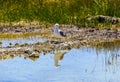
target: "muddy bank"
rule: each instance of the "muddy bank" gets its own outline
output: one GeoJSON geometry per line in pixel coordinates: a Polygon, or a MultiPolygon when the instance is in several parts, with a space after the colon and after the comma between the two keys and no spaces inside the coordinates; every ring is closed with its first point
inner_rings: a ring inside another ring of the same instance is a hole
{"type": "Polygon", "coordinates": [[[69,42],[63,41],[54,40],[56,41],[47,40],[49,41],[43,42],[40,43],[40,42],[33,44],[25,44],[21,45],[17,44],[18,45],[11,46],[0,48],[0,60],[3,60],[16,57],[17,56],[22,57],[20,56],[24,56],[25,59],[28,58],[34,61],[38,59],[40,56],[40,54],[42,54],[46,55],[48,53],[55,54],[57,52],[61,52],[61,50],[65,50],[65,53],[73,48],[79,49],[80,48],[84,46],[87,47],[93,47],[93,48],[95,47],[98,51],[103,49],[106,50],[110,51],[119,50],[120,46],[120,41],[108,42],[88,41],[90,42],[82,41],[71,41],[73,42],[67,41],[69,42]]]}
{"type": "MultiPolygon", "coordinates": [[[[61,29],[65,31],[67,36],[65,37],[55,37],[53,34],[52,28],[51,30],[45,30],[42,32],[40,32],[39,37],[44,38],[48,38],[48,40],[44,42],[40,42],[33,44],[27,44],[27,41],[26,43],[21,45],[17,43],[15,45],[2,48],[1,46],[0,53],[15,52],[16,54],[18,50],[19,51],[23,53],[27,50],[29,50],[33,52],[34,50],[40,52],[46,52],[44,53],[52,52],[56,50],[68,50],[72,48],[78,48],[82,46],[90,46],[94,44],[95,45],[99,44],[97,43],[106,42],[119,41],[120,39],[120,31],[119,29],[115,30],[109,29],[101,29],[89,28],[85,28],[77,29],[77,27],[73,27],[75,28],[68,28],[70,29],[64,28],[61,29]]],[[[2,46],[2,43],[1,44],[2,46]]]]}
{"type": "MultiPolygon", "coordinates": [[[[99,43],[109,42],[113,42],[116,41],[120,42],[120,30],[119,28],[113,29],[108,28],[108,29],[89,28],[74,26],[76,25],[61,25],[60,28],[62,30],[66,33],[66,37],[57,37],[53,35],[53,27],[51,27],[47,29],[41,29],[40,27],[30,28],[29,29],[33,29],[32,30],[27,32],[37,32],[39,33],[39,37],[37,34],[38,37],[43,38],[47,38],[48,40],[44,42],[40,42],[33,44],[27,44],[27,41],[26,43],[21,45],[16,43],[16,45],[15,45],[4,47],[1,46],[0,50],[1,58],[5,58],[1,56],[3,56],[7,57],[7,55],[11,55],[9,56],[11,57],[15,56],[19,54],[19,55],[23,55],[27,57],[33,57],[38,58],[40,54],[41,53],[45,53],[43,54],[50,53],[55,53],[55,51],[62,50],[69,50],[73,48],[79,48],[83,46],[98,46],[99,43]]],[[[5,32],[9,32],[8,33],[12,31],[14,33],[22,31],[22,33],[23,27],[19,27],[15,28],[21,30],[19,31],[14,31],[10,29],[10,28],[14,29],[11,27],[7,27],[9,28],[2,28],[5,29],[9,29],[5,32]]],[[[0,30],[0,32],[3,32],[3,30],[0,30]]],[[[28,29],[27,27],[23,29],[28,29]]],[[[1,44],[2,46],[2,43],[1,44]]]]}
{"type": "MultiPolygon", "coordinates": [[[[77,24],[68,24],[70,25],[66,24],[60,24],[60,27],[64,29],[72,29],[74,33],[75,30],[76,32],[76,29],[84,28],[88,28],[88,29],[92,27],[96,28],[97,30],[97,27],[105,29],[105,28],[109,30],[111,28],[118,29],[116,30],[120,29],[119,26],[120,28],[120,18],[118,17],[107,16],[101,15],[98,15],[94,16],[87,16],[85,19],[85,25],[77,24]],[[94,26],[94,25],[90,27],[88,27],[92,24],[98,25],[99,26],[94,26]],[[74,29],[72,28],[77,27],[74,29]],[[88,24],[91,23],[90,25],[88,24]],[[106,26],[103,25],[105,24],[106,26]]],[[[41,23],[37,21],[28,22],[26,21],[21,21],[17,22],[9,22],[11,23],[5,22],[6,23],[0,22],[0,33],[19,33],[34,32],[38,32],[46,30],[49,30],[47,29],[52,30],[54,25],[55,24],[45,23],[41,23]]]]}
{"type": "Polygon", "coordinates": [[[20,33],[33,32],[40,31],[40,28],[38,27],[29,27],[25,28],[22,26],[21,26],[17,25],[19,26],[15,26],[7,27],[9,26],[5,27],[0,27],[0,33],[19,33],[22,32],[20,33]]]}

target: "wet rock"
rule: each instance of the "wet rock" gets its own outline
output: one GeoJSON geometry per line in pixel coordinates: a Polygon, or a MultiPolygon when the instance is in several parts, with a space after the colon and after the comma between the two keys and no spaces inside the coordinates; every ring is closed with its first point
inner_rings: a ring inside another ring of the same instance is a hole
{"type": "Polygon", "coordinates": [[[12,43],[9,43],[9,45],[12,45],[12,43]]]}
{"type": "Polygon", "coordinates": [[[94,32],[94,29],[89,29],[89,32],[94,32]]]}
{"type": "Polygon", "coordinates": [[[3,28],[2,31],[3,32],[8,32],[7,28],[3,28]]]}
{"type": "Polygon", "coordinates": [[[29,56],[29,60],[30,59],[34,61],[36,61],[39,57],[39,55],[33,55],[29,56]]]}
{"type": "Polygon", "coordinates": [[[19,47],[19,43],[15,43],[16,48],[18,45],[19,47]]]}
{"type": "Polygon", "coordinates": [[[28,54],[32,54],[32,51],[31,51],[27,49],[27,50],[24,51],[24,53],[28,54]]]}
{"type": "Polygon", "coordinates": [[[8,47],[10,48],[14,45],[12,43],[11,44],[10,42],[8,47]]]}
{"type": "Polygon", "coordinates": [[[36,45],[40,45],[40,42],[37,42],[36,45]]]}
{"type": "Polygon", "coordinates": [[[10,54],[10,57],[13,58],[16,56],[14,54],[10,54]]]}
{"type": "Polygon", "coordinates": [[[34,28],[26,28],[26,32],[30,32],[34,31],[34,28]]]}
{"type": "Polygon", "coordinates": [[[41,52],[37,49],[34,50],[34,51],[39,53],[41,52]]]}
{"type": "Polygon", "coordinates": [[[33,52],[28,56],[31,57],[39,57],[39,53],[37,52],[33,52]]]}
{"type": "Polygon", "coordinates": [[[0,47],[2,47],[2,42],[0,42],[0,47]]]}
{"type": "Polygon", "coordinates": [[[21,30],[20,29],[16,29],[15,32],[21,32],[21,30]]]}
{"type": "Polygon", "coordinates": [[[26,43],[19,46],[23,47],[28,46],[30,44],[26,43]]]}
{"type": "Polygon", "coordinates": [[[60,44],[64,42],[56,41],[50,41],[51,44],[60,44]]]}

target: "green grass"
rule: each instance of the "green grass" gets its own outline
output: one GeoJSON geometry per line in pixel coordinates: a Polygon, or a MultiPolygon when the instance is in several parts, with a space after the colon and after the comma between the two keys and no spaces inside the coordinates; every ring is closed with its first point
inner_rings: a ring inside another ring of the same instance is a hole
{"type": "MultiPolygon", "coordinates": [[[[86,21],[85,18],[89,15],[93,16],[98,15],[102,15],[113,16],[120,17],[120,0],[86,0],[0,0],[0,22],[11,22],[24,20],[27,21],[34,21],[34,20],[42,22],[44,21],[50,23],[56,23],[56,22],[64,24],[81,24],[86,25],[86,21]]],[[[92,24],[90,25],[96,25],[96,23],[92,24]]]]}

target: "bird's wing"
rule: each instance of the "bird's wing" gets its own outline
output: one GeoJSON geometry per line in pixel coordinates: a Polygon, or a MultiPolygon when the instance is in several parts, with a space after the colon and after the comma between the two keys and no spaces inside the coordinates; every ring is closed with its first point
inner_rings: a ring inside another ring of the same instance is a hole
{"type": "Polygon", "coordinates": [[[59,30],[59,32],[61,36],[65,37],[65,33],[61,30],[59,30]]]}

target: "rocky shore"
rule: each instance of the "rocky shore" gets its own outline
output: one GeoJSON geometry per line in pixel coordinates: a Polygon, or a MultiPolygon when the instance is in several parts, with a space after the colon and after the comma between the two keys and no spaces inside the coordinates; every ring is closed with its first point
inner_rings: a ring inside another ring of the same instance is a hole
{"type": "Polygon", "coordinates": [[[5,33],[3,32],[12,33],[17,33],[22,32],[20,33],[33,32],[38,32],[40,38],[47,38],[48,40],[44,42],[40,42],[33,44],[27,44],[27,41],[26,44],[21,45],[16,43],[16,45],[5,47],[1,47],[0,50],[1,56],[0,54],[0,59],[4,59],[8,57],[8,54],[11,57],[18,56],[16,55],[21,55],[21,54],[25,56],[25,57],[38,58],[41,52],[42,53],[44,54],[49,53],[55,53],[55,51],[60,50],[69,50],[73,48],[80,48],[82,46],[94,46],[102,42],[107,42],[120,41],[120,30],[119,28],[113,29],[107,28],[109,29],[103,28],[104,29],[95,28],[91,28],[79,27],[75,25],[61,25],[60,28],[62,30],[66,33],[66,37],[57,37],[53,35],[53,27],[48,28],[44,29],[39,27],[28,28],[24,28],[20,26],[16,27],[12,27],[0,28],[0,33],[5,33]]]}

